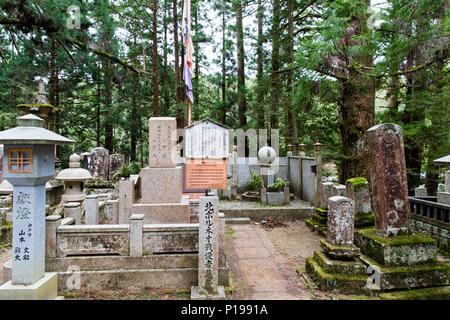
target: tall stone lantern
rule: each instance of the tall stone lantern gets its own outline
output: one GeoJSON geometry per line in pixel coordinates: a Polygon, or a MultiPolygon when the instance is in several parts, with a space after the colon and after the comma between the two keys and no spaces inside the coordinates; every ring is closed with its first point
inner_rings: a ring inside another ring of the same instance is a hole
{"type": "Polygon", "coordinates": [[[89,171],[85,169],[81,168],[80,161],[80,156],[76,154],[72,154],[69,159],[69,168],[61,171],[56,177],[56,179],[64,181],[65,186],[65,190],[62,196],[62,201],[67,202],[73,202],[84,201],[86,197],[82,190],[82,182],[91,179],[92,177],[89,171]]]}
{"type": "Polygon", "coordinates": [[[0,132],[0,143],[4,144],[4,176],[13,186],[13,237],[12,260],[12,279],[0,287],[0,299],[55,299],[57,294],[57,273],[45,273],[45,210],[46,196],[45,183],[53,177],[55,171],[54,160],[54,151],[55,145],[72,144],[74,141],[52,132],[44,128],[44,120],[32,114],[17,118],[18,126],[14,128],[0,132]]]}

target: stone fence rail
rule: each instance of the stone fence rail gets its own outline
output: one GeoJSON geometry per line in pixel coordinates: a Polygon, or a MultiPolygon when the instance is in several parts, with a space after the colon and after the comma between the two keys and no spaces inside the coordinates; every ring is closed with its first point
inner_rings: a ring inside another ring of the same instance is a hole
{"type": "MultiPolygon", "coordinates": [[[[61,216],[52,215],[47,217],[46,226],[46,255],[48,259],[81,256],[98,256],[102,255],[131,256],[137,257],[158,254],[198,253],[199,224],[143,224],[143,215],[132,215],[129,224],[87,225],[75,225],[75,218],[62,219],[61,216]]],[[[224,243],[219,243],[220,251],[224,253],[224,243]]],[[[221,224],[226,223],[223,214],[220,219],[221,224]]],[[[219,228],[220,232],[224,234],[224,228],[219,228]]]]}
{"type": "Polygon", "coordinates": [[[425,196],[423,197],[409,197],[411,209],[411,223],[413,227],[419,231],[426,233],[430,235],[437,240],[438,247],[443,251],[450,252],[450,220],[449,222],[450,214],[450,206],[440,204],[436,202],[436,197],[425,196]]]}

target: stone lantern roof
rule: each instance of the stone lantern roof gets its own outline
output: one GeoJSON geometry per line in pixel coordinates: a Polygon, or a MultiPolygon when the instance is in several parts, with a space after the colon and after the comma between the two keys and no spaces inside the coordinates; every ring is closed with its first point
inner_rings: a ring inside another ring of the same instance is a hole
{"type": "Polygon", "coordinates": [[[70,156],[69,161],[69,168],[67,169],[62,170],[56,177],[57,180],[68,181],[84,181],[92,178],[92,177],[89,171],[85,169],[81,168],[80,161],[80,156],[75,153],[70,156]]]}
{"type": "Polygon", "coordinates": [[[0,144],[42,144],[53,145],[72,144],[74,141],[48,130],[44,128],[44,120],[32,114],[28,114],[17,118],[18,126],[14,128],[0,132],[0,144]]]}

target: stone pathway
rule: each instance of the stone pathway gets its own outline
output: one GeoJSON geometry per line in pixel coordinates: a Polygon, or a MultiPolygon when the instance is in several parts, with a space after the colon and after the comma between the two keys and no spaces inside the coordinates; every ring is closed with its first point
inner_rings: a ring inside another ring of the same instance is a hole
{"type": "MultiPolygon", "coordinates": [[[[281,254],[269,238],[267,237],[266,232],[261,225],[249,224],[251,225],[236,225],[228,226],[234,230],[229,233],[227,244],[227,254],[232,274],[235,293],[235,298],[255,300],[255,299],[268,300],[274,299],[281,300],[306,300],[313,299],[313,296],[299,276],[296,272],[296,266],[305,267],[301,263],[302,257],[294,257],[285,254],[281,254]]],[[[297,228],[303,225],[296,223],[297,228]]],[[[318,243],[318,237],[313,241],[318,243]]]]}

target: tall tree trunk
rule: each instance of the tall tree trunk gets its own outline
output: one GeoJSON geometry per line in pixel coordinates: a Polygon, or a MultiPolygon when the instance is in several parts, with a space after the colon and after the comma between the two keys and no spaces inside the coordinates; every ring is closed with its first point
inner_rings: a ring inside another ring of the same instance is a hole
{"type": "Polygon", "coordinates": [[[101,73],[99,69],[98,71],[97,84],[97,94],[96,115],[96,125],[97,123],[96,130],[96,143],[97,147],[101,146],[101,73]]]}
{"type": "Polygon", "coordinates": [[[222,100],[221,111],[221,122],[222,124],[226,124],[226,113],[227,109],[226,94],[226,25],[226,1],[224,0],[222,2],[222,63],[221,86],[221,96],[222,100]]]}
{"type": "Polygon", "coordinates": [[[168,68],[168,26],[167,22],[168,18],[168,12],[167,14],[168,9],[167,0],[164,0],[164,21],[163,25],[164,29],[164,42],[163,46],[164,52],[163,62],[164,66],[164,79],[163,83],[164,93],[164,107],[161,111],[161,116],[167,116],[170,106],[170,98],[169,94],[170,82],[168,68]]]}
{"type": "Polygon", "coordinates": [[[246,114],[247,108],[246,96],[245,77],[245,67],[244,44],[243,21],[243,12],[242,4],[241,0],[236,1],[236,25],[237,47],[237,60],[238,64],[237,68],[238,84],[238,101],[239,123],[239,128],[244,128],[247,124],[246,114]]]}
{"type": "Polygon", "coordinates": [[[264,6],[262,6],[262,0],[258,0],[257,18],[258,22],[257,50],[257,81],[258,85],[257,88],[257,100],[259,105],[257,107],[257,120],[258,128],[261,129],[265,128],[264,103],[263,76],[264,78],[263,69],[263,24],[264,6]]]}
{"type": "Polygon", "coordinates": [[[153,98],[153,117],[159,117],[159,78],[158,71],[158,58],[157,27],[157,16],[158,2],[157,0],[153,0],[153,57],[153,85],[154,89],[153,98]]]}
{"type": "Polygon", "coordinates": [[[272,30],[272,54],[271,58],[272,68],[271,81],[272,93],[272,97],[270,117],[270,126],[273,130],[279,127],[278,120],[279,105],[279,101],[281,93],[280,90],[281,86],[280,79],[278,72],[280,68],[280,40],[281,42],[280,25],[281,15],[280,0],[273,0],[273,7],[272,30]]]}
{"type": "Polygon", "coordinates": [[[112,104],[112,89],[113,71],[111,66],[111,62],[109,60],[105,60],[103,65],[104,81],[104,92],[103,97],[104,95],[105,115],[104,123],[105,135],[105,148],[109,150],[110,154],[114,152],[113,147],[113,123],[110,119],[112,104]]]}
{"type": "MultiPolygon", "coordinates": [[[[340,80],[341,92],[339,111],[339,123],[343,147],[343,157],[340,175],[340,183],[345,184],[345,180],[355,177],[364,177],[370,181],[370,177],[368,165],[369,161],[367,143],[367,130],[375,124],[375,80],[362,74],[353,68],[348,68],[348,79],[340,80]]],[[[354,40],[354,36],[361,35],[367,26],[367,16],[353,17],[351,25],[347,30],[345,39],[341,40],[349,53],[352,46],[361,44],[354,40]]],[[[362,65],[370,67],[373,66],[373,57],[368,53],[352,54],[351,59],[362,65]]],[[[368,7],[371,1],[366,1],[368,7]]]]}
{"type": "MultiPolygon", "coordinates": [[[[287,116],[288,120],[288,126],[289,130],[288,141],[294,146],[294,150],[298,142],[297,119],[295,108],[293,101],[293,97],[294,93],[293,86],[294,71],[292,68],[288,73],[287,85],[288,91],[288,103],[286,104],[288,108],[287,116]]],[[[288,0],[288,16],[289,14],[288,23],[288,31],[289,35],[288,46],[288,50],[289,64],[293,65],[294,61],[294,56],[293,21],[293,0],[288,0]]],[[[294,152],[295,155],[295,149],[294,152]]]]}

